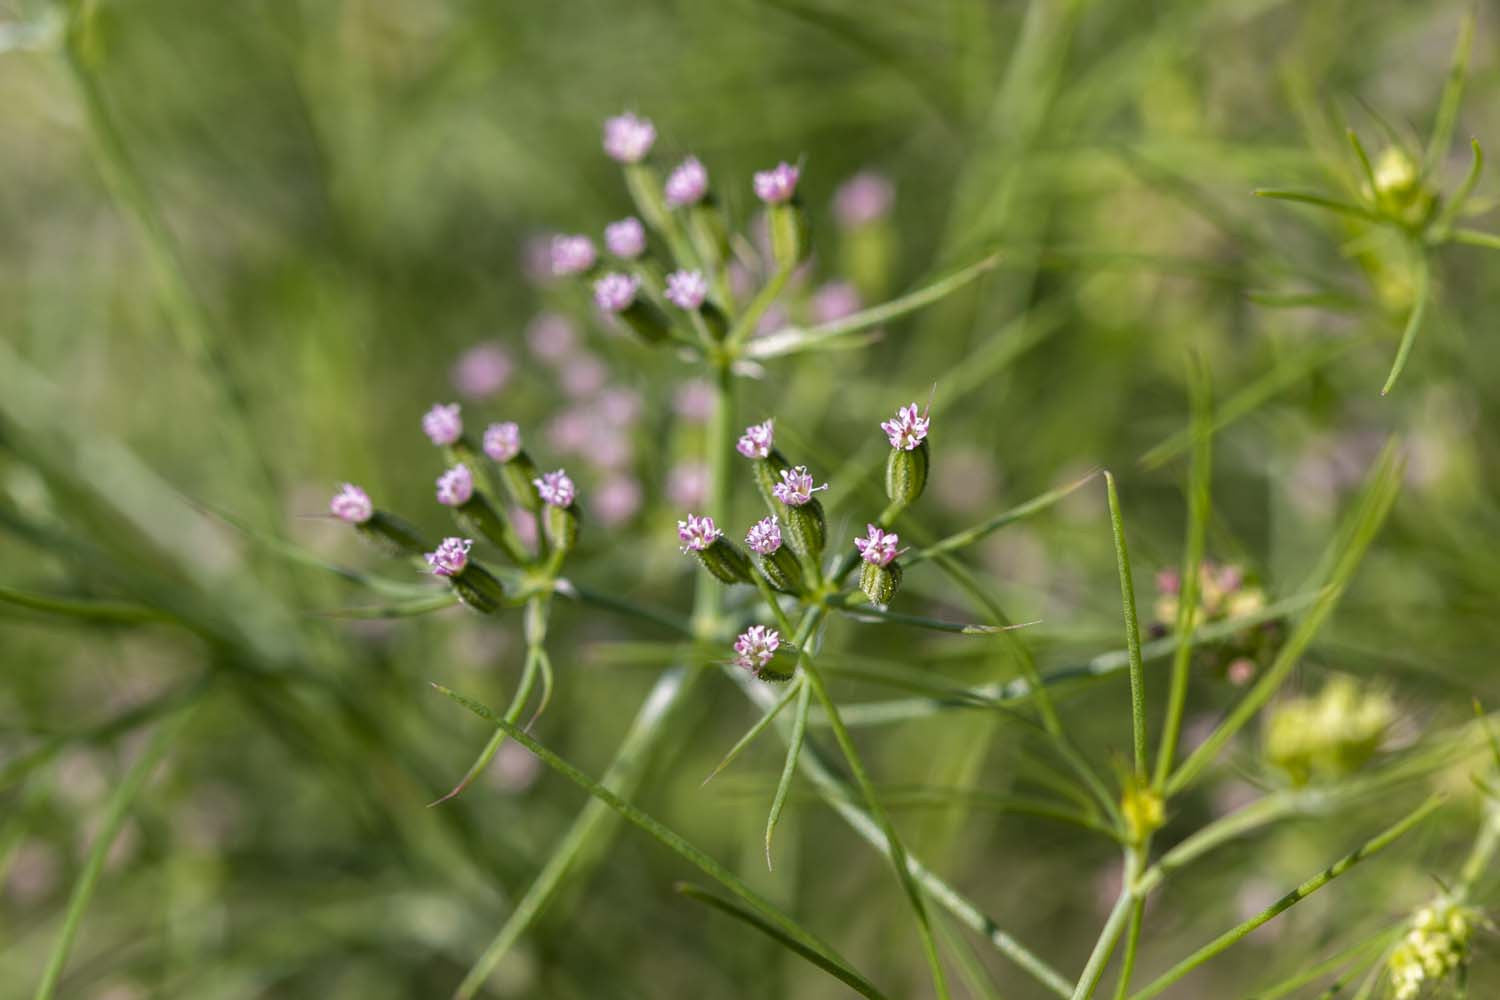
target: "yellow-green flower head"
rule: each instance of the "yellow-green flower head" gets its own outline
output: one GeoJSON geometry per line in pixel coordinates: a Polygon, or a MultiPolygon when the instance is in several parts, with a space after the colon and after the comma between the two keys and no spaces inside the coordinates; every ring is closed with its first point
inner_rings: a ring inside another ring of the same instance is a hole
{"type": "Polygon", "coordinates": [[[1416,1000],[1429,985],[1441,982],[1463,966],[1467,962],[1474,917],[1473,912],[1448,900],[1440,899],[1419,909],[1412,917],[1406,932],[1387,963],[1387,972],[1395,1000],[1416,1000]]]}
{"type": "Polygon", "coordinates": [[[1346,775],[1358,769],[1372,757],[1396,715],[1394,702],[1382,691],[1365,690],[1350,677],[1335,677],[1314,697],[1301,697],[1284,700],[1269,713],[1265,731],[1265,751],[1268,759],[1300,786],[1314,777],[1330,778],[1346,775]]]}

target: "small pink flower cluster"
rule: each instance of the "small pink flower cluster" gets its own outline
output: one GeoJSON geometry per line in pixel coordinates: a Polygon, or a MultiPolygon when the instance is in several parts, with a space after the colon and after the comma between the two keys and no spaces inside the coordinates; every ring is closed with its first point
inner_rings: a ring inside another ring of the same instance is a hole
{"type": "Polygon", "coordinates": [[[770,627],[756,625],[750,627],[737,637],[733,647],[736,654],[735,664],[757,675],[770,664],[781,644],[781,637],[778,631],[770,627]]]}
{"type": "Polygon", "coordinates": [[[880,567],[887,566],[906,550],[898,550],[899,538],[897,534],[883,531],[878,524],[867,524],[867,536],[862,538],[855,538],[854,544],[865,562],[880,567]]]}
{"type": "Polygon", "coordinates": [[[909,451],[916,449],[926,438],[929,430],[930,419],[926,414],[919,415],[918,404],[912,403],[906,407],[899,408],[895,418],[882,422],[881,427],[887,435],[892,448],[909,451]]]}
{"type": "Polygon", "coordinates": [[[817,486],[813,485],[814,480],[806,466],[798,466],[790,469],[784,470],[780,473],[781,481],[772,487],[772,492],[777,499],[789,506],[802,506],[811,501],[813,493],[828,489],[828,483],[817,486]]]}
{"type": "Polygon", "coordinates": [[[699,516],[689,513],[685,519],[677,522],[678,537],[681,544],[681,552],[686,553],[707,550],[722,533],[711,516],[699,516]]]}

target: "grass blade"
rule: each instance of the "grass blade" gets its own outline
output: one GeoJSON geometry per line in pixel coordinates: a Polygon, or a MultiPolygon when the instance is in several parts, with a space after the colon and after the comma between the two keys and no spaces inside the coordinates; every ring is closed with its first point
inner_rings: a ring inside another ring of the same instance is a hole
{"type": "Polygon", "coordinates": [[[192,714],[190,707],[160,725],[143,751],[111,794],[106,806],[104,816],[87,858],[71,893],[61,928],[55,941],[33,1000],[51,1000],[54,996],[79,926],[91,900],[111,848],[124,823],[131,805],[192,714]]]}
{"type": "Polygon", "coordinates": [[[1136,775],[1142,784],[1146,779],[1148,763],[1145,710],[1144,673],[1133,579],[1115,481],[1111,472],[1104,471],[1121,589],[1123,614],[1125,622],[1131,696],[1132,732],[1136,775]]]}
{"type": "Polygon", "coordinates": [[[783,768],[768,816],[765,832],[765,851],[768,870],[774,869],[772,857],[772,841],[796,773],[798,761],[803,744],[810,705],[811,687],[803,682],[798,693],[797,704],[783,768]]]}
{"type": "Polygon", "coordinates": [[[680,883],[674,888],[679,894],[719,910],[755,928],[849,986],[861,995],[876,1000],[882,1000],[883,994],[851,970],[834,962],[788,935],[750,909],[699,886],[688,883],[680,883]]]}
{"type": "MultiPolygon", "coordinates": [[[[543,763],[571,781],[605,806],[645,832],[731,891],[751,912],[790,939],[823,958],[820,967],[838,966],[844,972],[838,978],[850,984],[861,983],[864,996],[882,996],[876,988],[856,972],[834,949],[773,904],[761,897],[735,875],[673,831],[626,801],[539,743],[523,730],[504,719],[483,704],[440,685],[432,684],[435,689],[500,729],[531,752],[543,763]]],[[[474,995],[461,986],[459,996],[474,995]]]]}
{"type": "Polygon", "coordinates": [[[1180,962],[1140,991],[1132,995],[1131,1000],[1145,1000],[1158,995],[1191,971],[1229,948],[1254,930],[1320,889],[1361,861],[1382,851],[1433,812],[1444,800],[1435,795],[1397,823],[1292,890],[1260,913],[1221,935],[1180,962]]]}

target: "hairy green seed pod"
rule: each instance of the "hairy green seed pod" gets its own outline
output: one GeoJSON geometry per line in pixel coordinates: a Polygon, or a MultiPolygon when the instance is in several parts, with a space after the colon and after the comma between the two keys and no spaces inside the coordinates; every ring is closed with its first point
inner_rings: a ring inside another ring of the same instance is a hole
{"type": "Polygon", "coordinates": [[[806,257],[810,249],[808,217],[799,203],[795,200],[770,205],[767,210],[774,260],[779,267],[788,269],[796,266],[806,257]]]}
{"type": "Polygon", "coordinates": [[[651,303],[638,296],[631,304],[616,314],[625,323],[649,344],[657,344],[667,338],[669,325],[666,317],[651,303]]]}
{"type": "Polygon", "coordinates": [[[716,270],[727,254],[729,245],[729,233],[722,213],[711,195],[688,207],[687,226],[690,241],[708,272],[716,270]]]}
{"type": "Polygon", "coordinates": [[[747,556],[736,546],[720,536],[714,540],[707,548],[696,551],[697,556],[708,571],[726,584],[745,583],[751,582],[751,565],[747,556]]]}
{"type": "Polygon", "coordinates": [[[453,509],[456,522],[469,534],[480,534],[503,551],[516,562],[521,561],[520,541],[506,519],[482,494],[476,491],[465,503],[453,509]]]}
{"type": "Polygon", "coordinates": [[[517,506],[534,513],[539,512],[542,502],[540,496],[533,482],[539,475],[537,466],[523,449],[509,460],[500,465],[501,480],[507,496],[517,506]]]}
{"type": "Polygon", "coordinates": [[[826,518],[820,502],[814,497],[804,504],[796,506],[782,505],[783,514],[787,527],[787,540],[793,551],[815,564],[822,554],[826,541],[826,518]]]}
{"type": "Polygon", "coordinates": [[[909,506],[915,503],[924,490],[928,475],[929,453],[927,442],[924,440],[913,450],[893,449],[889,454],[885,476],[886,492],[891,501],[902,506],[909,506]]]}
{"type": "Polygon", "coordinates": [[[797,650],[784,642],[777,650],[771,661],[754,673],[756,678],[762,681],[777,683],[783,683],[791,680],[795,675],[797,664],[797,650]]]}
{"type": "Polygon", "coordinates": [[[421,555],[431,548],[421,537],[416,528],[401,518],[383,511],[376,511],[368,520],[355,526],[358,533],[385,551],[400,555],[421,555]]]}
{"type": "Polygon", "coordinates": [[[774,588],[785,593],[796,594],[801,592],[804,579],[803,570],[798,559],[784,546],[761,558],[762,571],[774,588]]]}
{"type": "Polygon", "coordinates": [[[460,573],[449,578],[452,588],[462,602],[481,613],[488,614],[494,613],[503,604],[505,597],[503,586],[496,578],[477,564],[470,562],[460,573]]]}
{"type": "Polygon", "coordinates": [[[873,604],[883,606],[888,605],[899,587],[902,571],[898,563],[893,562],[883,567],[865,561],[861,567],[860,588],[873,604]]]}
{"type": "Polygon", "coordinates": [[[774,495],[773,489],[780,481],[780,473],[792,467],[785,458],[773,447],[766,458],[752,460],[752,470],[756,486],[770,510],[773,514],[781,512],[781,505],[774,495]]]}
{"type": "Polygon", "coordinates": [[[542,523],[546,538],[556,552],[565,553],[571,550],[576,543],[579,531],[580,519],[576,504],[563,508],[548,504],[543,508],[542,523]]]}

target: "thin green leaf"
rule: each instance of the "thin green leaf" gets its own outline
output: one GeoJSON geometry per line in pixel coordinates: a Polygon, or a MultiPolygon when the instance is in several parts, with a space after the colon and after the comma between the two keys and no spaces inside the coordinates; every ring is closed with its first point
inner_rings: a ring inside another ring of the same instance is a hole
{"type": "Polygon", "coordinates": [[[1365,207],[1350,203],[1344,202],[1314,193],[1279,189],[1258,189],[1253,192],[1254,196],[1306,204],[1326,209],[1338,213],[1376,223],[1382,221],[1380,216],[1365,207]]]}
{"type": "Polygon", "coordinates": [[[1397,823],[1292,890],[1260,913],[1219,936],[1180,962],[1139,992],[1132,995],[1131,1000],[1145,1000],[1158,995],[1191,971],[1229,948],[1251,932],[1317,891],[1364,859],[1374,856],[1394,842],[1433,812],[1444,800],[1439,796],[1434,796],[1397,823]]]}
{"type": "Polygon", "coordinates": [[[992,635],[1040,624],[1040,620],[1002,625],[972,624],[888,611],[868,604],[836,603],[830,601],[831,608],[848,617],[864,623],[905,625],[953,634],[972,635],[992,635]]]}
{"type": "Polygon", "coordinates": [[[750,909],[701,887],[688,883],[679,883],[673,888],[680,894],[721,911],[757,929],[782,945],[846,984],[861,995],[876,1000],[882,1000],[883,996],[870,984],[845,967],[833,962],[789,935],[750,909]]]}
{"type": "MultiPolygon", "coordinates": [[[[429,804],[430,807],[439,805],[456,797],[464,791],[485,771],[504,742],[506,734],[504,729],[497,727],[484,747],[459,782],[449,791],[429,804]]],[[[506,720],[513,724],[518,720],[533,691],[540,669],[539,648],[528,649],[519,683],[505,714],[506,720]]]]}
{"type": "Polygon", "coordinates": [[[1458,189],[1446,202],[1439,216],[1431,228],[1432,242],[1441,242],[1447,238],[1453,222],[1459,217],[1478,183],[1483,169],[1484,159],[1482,149],[1476,138],[1471,138],[1470,142],[1472,155],[1470,167],[1458,189]]]}
{"type": "Polygon", "coordinates": [[[1393,366],[1381,391],[1382,396],[1388,395],[1405,367],[1417,333],[1422,324],[1430,297],[1430,263],[1424,249],[1417,247],[1415,251],[1415,280],[1414,301],[1407,318],[1393,366]]]}
{"type": "Polygon", "coordinates": [[[1079,479],[1033,498],[1017,506],[1002,512],[985,521],[911,553],[902,558],[903,565],[909,566],[968,546],[988,536],[1001,528],[1047,509],[1088,483],[1100,472],[1096,468],[1079,479]]]}
{"type": "Polygon", "coordinates": [[[787,705],[800,694],[806,683],[799,676],[787,688],[775,704],[766,710],[756,722],[725,755],[699,786],[706,785],[726,768],[761,733],[767,728],[787,705]]]}
{"type": "Polygon", "coordinates": [[[1104,473],[1119,575],[1128,654],[1131,697],[1132,733],[1136,778],[1143,784],[1147,776],[1148,762],[1145,710],[1144,673],[1134,587],[1122,516],[1114,477],[1107,469],[1104,473]]]}
{"type": "Polygon", "coordinates": [[[154,608],[128,602],[63,597],[32,593],[0,586],[0,603],[11,605],[46,614],[101,624],[134,624],[174,620],[170,616],[154,608]]]}
{"type": "Polygon", "coordinates": [[[1366,966],[1360,960],[1373,952],[1382,951],[1396,940],[1405,929],[1405,925],[1401,924],[1340,951],[1329,958],[1257,992],[1248,1000],[1279,1000],[1306,985],[1349,963],[1356,963],[1329,988],[1336,993],[1348,979],[1359,973],[1366,966]]]}
{"type": "Polygon", "coordinates": [[[1227,741],[1254,716],[1275,693],[1338,603],[1366,551],[1376,536],[1399,492],[1404,463],[1392,438],[1379,456],[1361,501],[1351,514],[1338,546],[1329,550],[1331,568],[1317,601],[1288,638],[1269,667],[1245,696],[1211,734],[1190,754],[1167,783],[1167,792],[1174,794],[1190,784],[1217,755],[1227,741]]]}
{"type": "Polygon", "coordinates": [[[1443,160],[1451,143],[1466,80],[1475,26],[1475,9],[1470,5],[1461,23],[1452,58],[1427,148],[1424,163],[1424,174],[1433,171],[1443,160]]]}
{"type": "MultiPolygon", "coordinates": [[[[828,971],[832,965],[842,970],[839,979],[851,985],[860,983],[862,995],[878,997],[883,995],[843,959],[833,947],[800,925],[793,918],[759,895],[735,875],[678,834],[623,799],[539,743],[523,730],[508,722],[482,703],[434,683],[435,689],[505,732],[509,737],[524,746],[543,763],[568,779],[604,805],[727,888],[758,917],[807,950],[820,956],[824,961],[818,965],[828,971]]],[[[472,995],[461,987],[459,996],[472,995]]]]}
{"type": "Polygon", "coordinates": [[[360,606],[313,613],[320,617],[359,620],[373,620],[415,617],[452,607],[460,603],[458,598],[450,589],[429,596],[408,601],[380,605],[360,606]]]}
{"type": "Polygon", "coordinates": [[[1450,238],[1453,242],[1496,250],[1500,250],[1500,235],[1464,228],[1452,230],[1450,238]]]}
{"type": "Polygon", "coordinates": [[[808,328],[787,327],[756,339],[747,345],[745,353],[749,357],[763,359],[786,356],[825,346],[830,341],[869,329],[917,310],[946,297],[994,268],[998,262],[998,255],[992,254],[972,265],[890,301],[837,320],[808,328]]]}
{"type": "Polygon", "coordinates": [[[1363,182],[1368,193],[1365,197],[1373,197],[1377,188],[1375,174],[1369,157],[1354,128],[1347,128],[1346,135],[1360,165],[1363,182]]]}
{"type": "Polygon", "coordinates": [[[189,708],[161,723],[142,752],[110,795],[103,817],[83,867],[72,890],[62,924],[47,960],[42,977],[34,994],[34,1000],[50,1000],[54,997],[75,937],[103,870],[110,850],[126,819],[130,807],[192,714],[189,708]]]}
{"type": "Polygon", "coordinates": [[[800,689],[783,768],[768,815],[764,838],[766,859],[768,870],[774,869],[772,857],[772,841],[796,773],[799,756],[802,750],[811,698],[811,687],[804,683],[800,689]]]}

